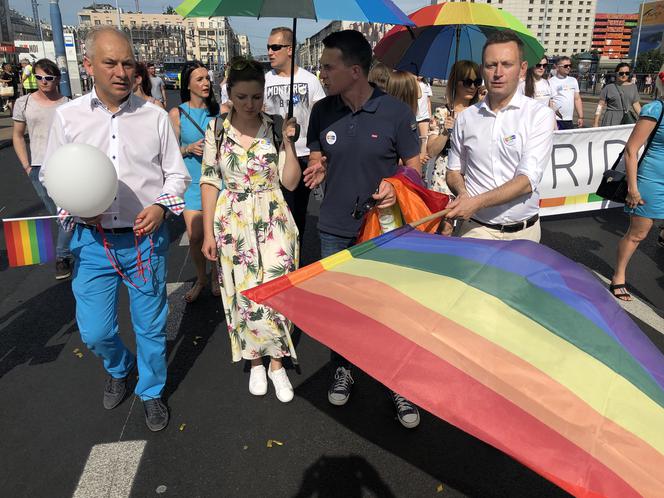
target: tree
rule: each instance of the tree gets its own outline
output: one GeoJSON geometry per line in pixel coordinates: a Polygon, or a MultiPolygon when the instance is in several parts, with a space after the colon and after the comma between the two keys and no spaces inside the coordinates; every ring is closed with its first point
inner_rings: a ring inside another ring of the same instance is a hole
{"type": "Polygon", "coordinates": [[[176,12],[174,8],[170,5],[169,5],[164,9],[163,13],[168,15],[172,15],[176,14],[176,12]]]}
{"type": "Polygon", "coordinates": [[[640,73],[658,73],[664,62],[664,53],[657,49],[653,49],[639,54],[635,66],[635,72],[640,73]]]}

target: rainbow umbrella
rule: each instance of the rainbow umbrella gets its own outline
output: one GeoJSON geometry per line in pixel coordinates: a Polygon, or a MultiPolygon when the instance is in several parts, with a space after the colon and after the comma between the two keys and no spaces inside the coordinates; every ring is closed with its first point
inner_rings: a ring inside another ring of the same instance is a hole
{"type": "Polygon", "coordinates": [[[415,23],[415,27],[396,26],[385,35],[377,45],[374,51],[378,59],[390,67],[433,78],[447,79],[453,63],[458,60],[470,60],[481,63],[482,49],[487,37],[493,32],[508,29],[517,33],[524,44],[524,55],[529,64],[539,62],[545,50],[522,23],[509,13],[486,4],[463,2],[457,3],[447,2],[422,8],[408,16],[415,23]]]}
{"type": "MultiPolygon", "coordinates": [[[[185,17],[196,17],[233,16],[262,18],[267,17],[284,17],[293,19],[293,33],[296,40],[297,24],[297,18],[320,20],[318,19],[341,19],[351,21],[412,25],[412,21],[390,0],[236,0],[185,0],[176,8],[176,12],[185,17]]],[[[292,116],[295,56],[293,56],[291,70],[290,93],[288,116],[292,116]]]]}
{"type": "Polygon", "coordinates": [[[664,356],[594,277],[577,264],[545,246],[528,241],[488,241],[466,238],[451,238],[419,232],[408,225],[245,292],[246,297],[280,311],[309,335],[336,351],[382,383],[437,416],[512,456],[573,495],[587,497],[662,497],[664,473],[664,356]]]}

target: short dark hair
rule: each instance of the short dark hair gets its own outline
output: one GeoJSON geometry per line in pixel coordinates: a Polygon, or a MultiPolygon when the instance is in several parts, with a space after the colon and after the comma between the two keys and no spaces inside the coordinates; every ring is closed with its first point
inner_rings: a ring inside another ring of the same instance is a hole
{"type": "Polygon", "coordinates": [[[235,85],[239,82],[257,81],[263,88],[265,84],[265,73],[262,65],[258,62],[254,60],[240,57],[234,57],[231,62],[230,69],[227,80],[227,89],[230,93],[235,85]]]}
{"type": "Polygon", "coordinates": [[[631,67],[630,64],[623,62],[621,62],[616,66],[615,71],[617,73],[619,72],[621,68],[626,67],[631,71],[631,67]]]}
{"type": "Polygon", "coordinates": [[[560,64],[562,62],[566,61],[570,61],[571,63],[571,58],[567,56],[560,56],[556,61],[556,65],[560,64]]]}
{"type": "Polygon", "coordinates": [[[151,93],[152,86],[146,63],[141,62],[137,62],[135,69],[135,76],[141,76],[141,88],[144,94],[150,97],[151,93]]]}
{"type": "Polygon", "coordinates": [[[293,46],[294,44],[293,36],[293,32],[291,28],[287,27],[276,27],[271,30],[270,35],[273,35],[281,33],[283,38],[284,42],[293,46]]]}
{"type": "Polygon", "coordinates": [[[54,76],[59,79],[61,78],[61,71],[55,63],[49,59],[44,58],[37,61],[33,66],[35,73],[37,69],[40,69],[46,73],[47,75],[54,76]]]}
{"type": "Polygon", "coordinates": [[[492,33],[487,39],[482,50],[482,61],[484,61],[484,56],[486,48],[491,45],[508,43],[513,42],[517,45],[519,57],[519,62],[524,61],[524,46],[523,42],[513,30],[506,29],[508,30],[499,31],[492,33]]]}
{"type": "Polygon", "coordinates": [[[322,41],[325,48],[336,49],[340,50],[344,64],[348,66],[355,65],[359,65],[362,69],[364,74],[368,76],[371,67],[372,57],[372,50],[370,44],[361,32],[354,30],[342,30],[329,35],[322,41]]]}

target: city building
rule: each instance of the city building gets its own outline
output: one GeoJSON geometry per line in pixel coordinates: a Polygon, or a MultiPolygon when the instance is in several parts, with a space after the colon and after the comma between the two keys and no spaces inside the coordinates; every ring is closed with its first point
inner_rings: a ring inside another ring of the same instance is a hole
{"type": "Polygon", "coordinates": [[[630,45],[634,29],[638,26],[639,14],[625,14],[597,13],[595,19],[591,48],[600,54],[601,59],[622,59],[627,58],[630,45]]]}
{"type": "Polygon", "coordinates": [[[52,30],[50,25],[41,20],[39,26],[37,25],[32,17],[28,17],[10,8],[10,17],[14,39],[20,41],[47,41],[52,40],[52,30]]]}
{"type": "Polygon", "coordinates": [[[113,5],[96,3],[83,9],[78,13],[80,29],[84,30],[101,25],[120,25],[130,36],[134,45],[136,56],[141,60],[153,61],[159,63],[176,58],[185,58],[189,60],[199,60],[217,69],[234,56],[240,54],[240,43],[227,18],[223,17],[208,18],[204,17],[185,19],[177,14],[167,14],[118,11],[113,5]]]}
{"type": "Polygon", "coordinates": [[[240,55],[244,56],[245,57],[249,57],[253,54],[251,54],[250,42],[248,36],[244,34],[238,34],[238,41],[240,45],[240,55]]]}
{"type": "MultiPolygon", "coordinates": [[[[485,3],[506,11],[513,15],[525,25],[543,46],[547,55],[571,55],[584,52],[590,49],[591,45],[596,9],[596,0],[470,0],[476,3],[485,3]]],[[[438,0],[438,4],[446,0],[438,0]]],[[[468,1],[466,0],[450,0],[454,1],[468,1]]]]}
{"type": "Polygon", "coordinates": [[[359,31],[365,36],[373,48],[378,42],[392,27],[392,25],[384,24],[360,22],[338,21],[333,21],[326,26],[321,30],[299,44],[297,50],[299,65],[306,68],[315,68],[319,65],[319,61],[324,47],[322,42],[325,37],[334,32],[342,30],[351,29],[359,31]]]}
{"type": "Polygon", "coordinates": [[[8,0],[0,0],[0,61],[3,62],[14,61],[13,55],[16,50],[13,43],[14,37],[11,21],[10,12],[8,0]]]}

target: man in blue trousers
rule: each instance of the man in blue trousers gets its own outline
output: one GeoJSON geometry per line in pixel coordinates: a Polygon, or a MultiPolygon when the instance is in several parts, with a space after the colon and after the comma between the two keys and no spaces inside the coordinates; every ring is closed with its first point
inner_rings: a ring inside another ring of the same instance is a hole
{"type": "Polygon", "coordinates": [[[180,153],[179,145],[164,110],[132,94],[135,64],[131,43],[126,34],[109,25],[91,30],[86,41],[85,69],[94,77],[94,88],[90,93],[58,108],[50,132],[41,179],[48,170],[50,155],[65,143],[83,143],[95,146],[108,155],[118,173],[118,193],[113,203],[104,214],[88,219],[76,219],[71,246],[75,259],[72,287],[76,300],[76,316],[82,339],[95,354],[103,359],[104,366],[109,375],[104,388],[103,407],[112,410],[124,400],[131,387],[132,373],[137,366],[139,377],[134,391],[143,403],[147,427],[154,432],[164,429],[169,421],[168,409],[161,399],[166,380],[166,322],[167,318],[166,269],[169,238],[164,219],[169,212],[180,214],[184,207],[183,195],[190,179],[180,153]],[[128,287],[132,322],[136,337],[136,355],[129,351],[118,336],[117,302],[121,281],[128,287]]]}

